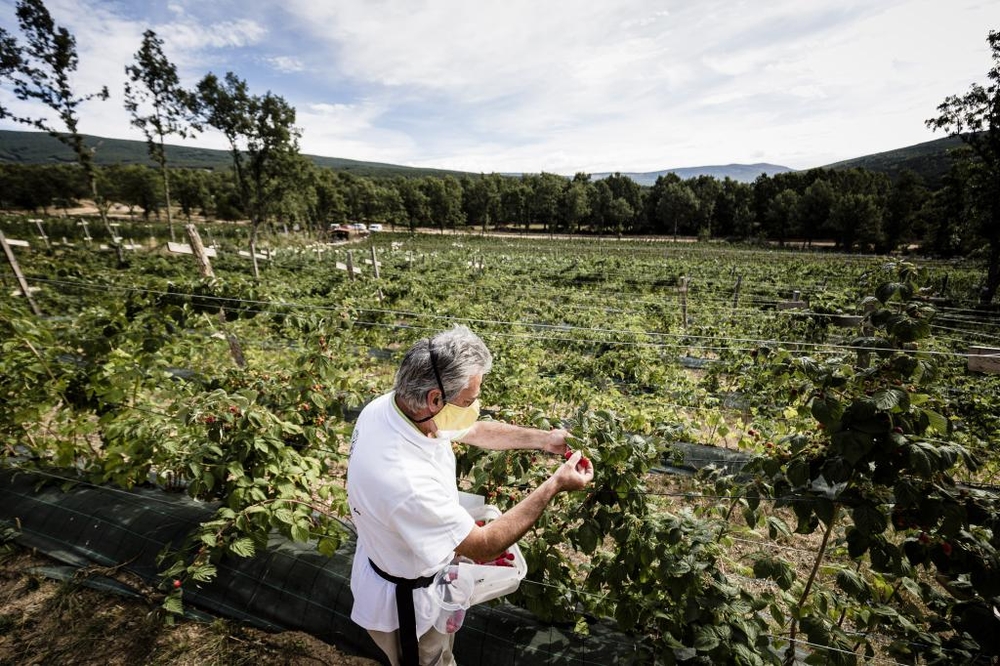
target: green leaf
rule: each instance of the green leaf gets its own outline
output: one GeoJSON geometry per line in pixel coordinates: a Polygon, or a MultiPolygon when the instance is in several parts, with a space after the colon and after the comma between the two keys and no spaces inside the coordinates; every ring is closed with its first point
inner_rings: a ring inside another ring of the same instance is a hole
{"type": "Polygon", "coordinates": [[[836,575],[836,582],[838,587],[855,599],[862,601],[866,601],[869,596],[868,586],[862,578],[854,571],[847,569],[840,569],[836,575]]]}
{"type": "Polygon", "coordinates": [[[848,549],[848,555],[855,559],[860,557],[866,553],[869,549],[870,541],[868,533],[863,532],[853,526],[849,526],[846,532],[846,537],[848,549]]]}
{"type": "Polygon", "coordinates": [[[813,510],[813,502],[799,500],[793,502],[792,508],[798,520],[795,533],[802,534],[811,534],[819,524],[819,520],[813,510]]]}
{"type": "Polygon", "coordinates": [[[339,547],[339,542],[335,539],[327,536],[323,536],[318,540],[317,549],[319,553],[327,557],[332,557],[336,552],[339,547]]]}
{"type": "Polygon", "coordinates": [[[753,571],[756,578],[767,578],[775,581],[781,589],[786,591],[791,588],[795,578],[795,574],[793,569],[789,563],[775,558],[765,557],[754,561],[753,566],[753,571]]]}
{"type": "Polygon", "coordinates": [[[719,644],[719,639],[713,627],[704,625],[697,628],[694,639],[694,647],[700,652],[708,652],[716,648],[719,644]]]}
{"type": "Polygon", "coordinates": [[[835,503],[824,497],[820,497],[815,500],[814,508],[816,516],[825,524],[829,525],[833,519],[835,511],[835,503]]]}
{"type": "Polygon", "coordinates": [[[180,594],[171,594],[164,599],[163,603],[163,607],[169,614],[179,615],[184,613],[183,605],[180,594]]]}
{"type": "Polygon", "coordinates": [[[307,527],[297,523],[291,527],[290,533],[293,540],[299,542],[308,542],[310,538],[310,533],[307,527]]]}
{"type": "Polygon", "coordinates": [[[771,539],[775,539],[779,535],[787,537],[790,537],[792,533],[790,528],[784,520],[776,516],[768,516],[767,519],[768,532],[771,539]]]}
{"type": "MultiPolygon", "coordinates": [[[[831,438],[831,442],[833,446],[833,452],[839,451],[843,457],[851,466],[855,465],[870,452],[874,444],[874,440],[871,435],[859,432],[851,431],[842,431],[834,434],[831,438]]],[[[830,479],[835,482],[842,479],[830,479]]]]}
{"type": "Polygon", "coordinates": [[[215,565],[210,564],[203,564],[190,569],[190,575],[195,581],[206,582],[211,581],[216,576],[217,572],[215,565]]]}
{"type": "Polygon", "coordinates": [[[888,526],[888,522],[883,512],[875,505],[868,503],[864,503],[853,508],[852,513],[852,517],[856,526],[860,531],[871,534],[879,534],[885,531],[888,526]]]}
{"type": "Polygon", "coordinates": [[[912,289],[907,284],[899,282],[890,282],[879,285],[875,291],[875,296],[881,303],[887,303],[891,300],[895,299],[904,300],[908,300],[912,295],[912,289]]]}
{"type": "Polygon", "coordinates": [[[274,520],[284,524],[291,524],[295,521],[293,512],[284,508],[274,510],[273,515],[274,520]]]}
{"type": "Polygon", "coordinates": [[[245,537],[234,540],[229,546],[229,550],[234,554],[241,557],[251,557],[254,555],[255,549],[253,542],[251,539],[245,537]]]}
{"type": "Polygon", "coordinates": [[[872,395],[872,401],[877,409],[884,411],[891,411],[900,406],[902,400],[906,398],[906,394],[904,392],[894,389],[878,391],[872,395]]]}
{"type": "Polygon", "coordinates": [[[577,540],[581,552],[585,554],[591,554],[596,550],[600,536],[590,523],[584,522],[576,531],[577,540]]]}
{"type": "Polygon", "coordinates": [[[910,447],[908,464],[912,470],[916,473],[926,478],[931,477],[937,470],[936,462],[937,458],[936,453],[926,445],[918,442],[910,447]]]}
{"type": "Polygon", "coordinates": [[[802,458],[795,458],[789,463],[786,475],[793,487],[802,487],[807,485],[810,481],[810,466],[808,461],[802,458]]]}
{"type": "Polygon", "coordinates": [[[901,586],[908,592],[918,598],[922,598],[922,591],[918,582],[911,578],[907,577],[903,577],[901,580],[901,586]]]}
{"type": "Polygon", "coordinates": [[[928,428],[942,434],[946,434],[949,429],[949,423],[947,418],[937,412],[930,410],[924,409],[920,411],[927,417],[928,423],[928,428]]]}
{"type": "Polygon", "coordinates": [[[829,430],[833,430],[843,414],[843,406],[841,402],[835,398],[828,396],[814,398],[812,402],[811,409],[812,416],[829,430]]]}

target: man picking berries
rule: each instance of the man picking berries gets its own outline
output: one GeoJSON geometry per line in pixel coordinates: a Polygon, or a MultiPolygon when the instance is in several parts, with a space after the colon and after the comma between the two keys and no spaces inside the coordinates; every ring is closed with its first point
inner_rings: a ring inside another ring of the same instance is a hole
{"type": "Polygon", "coordinates": [[[481,526],[460,506],[452,441],[494,450],[532,449],[562,456],[567,450],[565,429],[546,431],[479,419],[479,395],[483,379],[492,367],[492,356],[481,339],[464,326],[458,326],[422,340],[408,350],[396,374],[394,390],[369,403],[359,416],[353,433],[347,480],[348,500],[358,537],[351,581],[354,604],[351,619],[366,629],[394,666],[447,665],[455,663],[452,653],[454,634],[442,634],[432,626],[438,611],[430,587],[435,575],[459,555],[478,562],[495,560],[528,531],[556,493],[583,489],[594,477],[593,465],[581,464],[580,453],[573,454],[547,479],[502,516],[481,526]]]}

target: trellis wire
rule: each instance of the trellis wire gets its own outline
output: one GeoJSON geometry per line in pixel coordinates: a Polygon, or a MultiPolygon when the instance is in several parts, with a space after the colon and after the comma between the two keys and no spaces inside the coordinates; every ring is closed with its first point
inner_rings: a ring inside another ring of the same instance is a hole
{"type": "MultiPolygon", "coordinates": [[[[271,314],[284,313],[281,308],[288,308],[340,313],[340,308],[329,306],[232,298],[120,286],[110,284],[94,285],[39,278],[31,278],[36,281],[101,291],[109,289],[164,296],[185,297],[223,304],[235,300],[241,303],[264,305],[264,309],[245,308],[250,312],[271,314]]],[[[635,331],[616,329],[486,319],[377,308],[352,308],[356,312],[363,312],[506,327],[516,326],[546,330],[576,331],[596,333],[637,335],[635,331]]],[[[857,345],[842,345],[804,341],[785,341],[773,339],[744,338],[678,333],[644,332],[640,334],[652,337],[733,342],[761,345],[784,345],[814,348],[822,353],[824,347],[851,352],[886,352],[886,348],[857,345]]],[[[657,348],[694,348],[715,351],[730,351],[731,347],[700,347],[687,343],[673,344],[586,338],[578,339],[553,336],[540,336],[494,333],[498,337],[513,337],[583,344],[594,343],[657,348]]],[[[956,358],[969,358],[967,354],[926,349],[917,351],[909,350],[891,350],[896,352],[956,358]]],[[[373,322],[356,321],[356,325],[408,329],[433,330],[427,327],[417,327],[394,324],[390,325],[373,322]]]]}

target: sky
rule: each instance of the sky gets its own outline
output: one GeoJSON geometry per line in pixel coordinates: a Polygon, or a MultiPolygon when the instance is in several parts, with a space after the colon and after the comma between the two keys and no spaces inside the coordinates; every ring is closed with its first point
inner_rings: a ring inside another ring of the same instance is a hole
{"type": "MultiPolygon", "coordinates": [[[[940,138],[923,124],[947,96],[965,94],[973,83],[985,84],[992,62],[986,35],[1000,27],[1000,0],[605,0],[43,0],[57,25],[67,28],[76,38],[80,62],[72,83],[78,95],[109,87],[110,100],[89,102],[80,109],[80,133],[142,141],[123,106],[125,67],[134,61],[145,29],[157,32],[185,87],[192,88],[208,73],[236,73],[256,96],[271,92],[295,107],[301,153],[313,155],[484,173],[650,172],[674,168],[764,162],[802,170],[940,138]]],[[[225,149],[225,138],[210,129],[191,139],[169,138],[167,142],[225,149]]],[[[13,0],[0,0],[0,26],[20,39],[13,0]]],[[[8,88],[0,86],[0,104],[24,111],[8,88]]],[[[27,129],[0,120],[0,129],[27,129]]]]}

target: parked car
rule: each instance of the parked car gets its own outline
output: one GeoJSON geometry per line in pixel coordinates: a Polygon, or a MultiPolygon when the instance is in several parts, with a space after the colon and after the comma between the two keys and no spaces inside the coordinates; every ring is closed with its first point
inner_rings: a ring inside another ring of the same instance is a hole
{"type": "Polygon", "coordinates": [[[366,231],[367,229],[366,225],[363,223],[353,223],[349,226],[353,229],[359,231],[366,231]]]}
{"type": "Polygon", "coordinates": [[[373,223],[368,226],[368,230],[374,232],[383,230],[382,224],[378,223],[373,223]]]}

